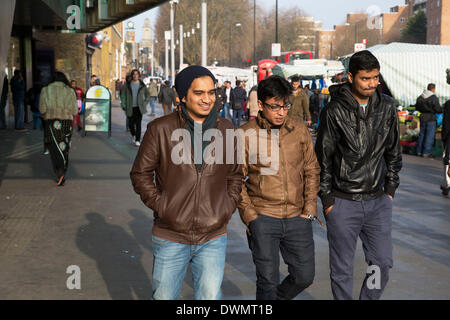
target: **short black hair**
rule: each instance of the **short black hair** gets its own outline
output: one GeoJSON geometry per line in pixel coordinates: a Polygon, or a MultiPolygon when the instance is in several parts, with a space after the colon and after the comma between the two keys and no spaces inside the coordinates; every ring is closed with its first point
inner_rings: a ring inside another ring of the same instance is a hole
{"type": "Polygon", "coordinates": [[[235,86],[240,86],[241,82],[240,80],[236,80],[235,84],[237,85],[235,86]]]}
{"type": "Polygon", "coordinates": [[[365,50],[354,53],[350,59],[349,66],[349,74],[350,72],[354,78],[360,69],[361,70],[370,71],[375,69],[380,70],[380,66],[379,62],[375,56],[369,51],[368,50],[365,50]]]}
{"type": "Polygon", "coordinates": [[[436,88],[436,85],[433,83],[429,83],[427,87],[427,90],[431,91],[432,90],[436,88]]]}
{"type": "Polygon", "coordinates": [[[259,83],[257,91],[258,98],[261,102],[265,102],[266,100],[274,97],[283,99],[287,98],[292,94],[293,88],[288,81],[281,77],[276,75],[272,75],[259,83]]]}
{"type": "Polygon", "coordinates": [[[131,75],[132,77],[134,73],[137,72],[140,77],[140,71],[138,69],[134,69],[131,71],[131,75]]]}
{"type": "Polygon", "coordinates": [[[291,78],[291,82],[300,82],[300,78],[297,76],[292,76],[291,78]]]}

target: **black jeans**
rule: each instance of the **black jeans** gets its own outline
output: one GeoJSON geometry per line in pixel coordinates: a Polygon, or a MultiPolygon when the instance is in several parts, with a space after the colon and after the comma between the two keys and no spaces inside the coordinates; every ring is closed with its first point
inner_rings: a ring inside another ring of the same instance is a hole
{"type": "Polygon", "coordinates": [[[142,115],[140,111],[139,107],[133,107],[133,113],[131,117],[129,117],[129,124],[130,132],[132,136],[135,136],[136,140],[136,141],[140,141],[141,135],[141,129],[142,115]]]}
{"type": "Polygon", "coordinates": [[[315,275],[314,244],[311,221],[300,217],[285,219],[272,218],[261,214],[258,218],[250,223],[249,228],[252,236],[248,236],[249,246],[251,250],[256,269],[257,280],[256,285],[256,300],[290,300],[294,298],[301,292],[312,284],[315,275]],[[280,276],[279,269],[280,261],[279,256],[280,250],[284,261],[288,266],[289,275],[280,283],[280,276]]]}

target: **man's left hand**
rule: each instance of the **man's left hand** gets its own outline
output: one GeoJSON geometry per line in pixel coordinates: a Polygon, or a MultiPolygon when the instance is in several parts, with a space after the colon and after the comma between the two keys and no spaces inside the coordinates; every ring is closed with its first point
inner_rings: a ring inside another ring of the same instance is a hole
{"type": "Polygon", "coordinates": [[[393,197],[390,195],[387,196],[392,200],[393,200],[393,197]]]}

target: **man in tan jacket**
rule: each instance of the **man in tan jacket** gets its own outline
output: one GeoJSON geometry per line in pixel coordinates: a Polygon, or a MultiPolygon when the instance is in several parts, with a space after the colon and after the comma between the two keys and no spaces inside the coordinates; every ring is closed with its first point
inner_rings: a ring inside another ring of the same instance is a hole
{"type": "Polygon", "coordinates": [[[314,245],[311,222],[316,219],[317,213],[316,201],[319,189],[320,169],[314,150],[312,139],[304,123],[286,115],[290,107],[288,99],[292,91],[291,85],[280,76],[271,76],[265,80],[261,81],[258,87],[258,98],[259,112],[256,119],[250,121],[241,128],[245,134],[245,151],[243,169],[244,177],[248,176],[241,193],[242,200],[238,206],[242,220],[247,226],[249,246],[251,250],[256,268],[257,279],[256,300],[292,299],[313,283],[314,275],[314,245]],[[279,264],[279,251],[288,266],[289,274],[280,285],[279,264]],[[264,146],[268,146],[266,151],[264,146]]]}
{"type": "Polygon", "coordinates": [[[291,104],[291,108],[287,114],[289,117],[296,118],[302,121],[306,120],[308,125],[311,125],[311,116],[309,110],[309,98],[300,86],[300,81],[299,77],[295,76],[291,78],[293,90],[292,94],[289,98],[289,103],[291,104]]]}

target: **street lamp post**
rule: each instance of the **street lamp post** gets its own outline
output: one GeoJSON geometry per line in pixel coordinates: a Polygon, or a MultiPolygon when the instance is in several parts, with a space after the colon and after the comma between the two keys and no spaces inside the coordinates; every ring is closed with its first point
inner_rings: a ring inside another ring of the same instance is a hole
{"type": "Polygon", "coordinates": [[[183,61],[183,53],[184,55],[183,48],[183,26],[184,25],[180,24],[180,35],[179,33],[180,39],[179,38],[180,44],[180,68],[179,68],[180,70],[184,62],[183,61]]]}
{"type": "Polygon", "coordinates": [[[253,35],[253,64],[257,63],[256,62],[256,0],[254,0],[254,18],[253,35]]]}
{"type": "MultiPolygon", "coordinates": [[[[232,57],[231,59],[232,53],[232,28],[233,24],[230,24],[229,41],[229,67],[231,67],[232,57]]],[[[241,25],[240,23],[236,23],[235,25],[236,27],[240,27],[241,25]]]]}
{"type": "Polygon", "coordinates": [[[207,66],[207,5],[206,0],[202,0],[202,37],[201,42],[202,46],[201,47],[202,51],[201,52],[201,65],[205,67],[207,66]]]}
{"type": "Polygon", "coordinates": [[[278,43],[278,0],[276,0],[276,5],[275,22],[275,43],[278,43]]]}
{"type": "Polygon", "coordinates": [[[165,31],[165,73],[166,79],[168,79],[169,73],[169,60],[168,53],[169,47],[170,31],[165,31]]]}
{"type": "Polygon", "coordinates": [[[174,7],[173,9],[174,4],[178,3],[178,0],[173,0],[171,1],[170,2],[170,19],[171,45],[171,72],[172,84],[174,83],[175,79],[175,46],[174,41],[175,43],[174,30],[174,7]]]}
{"type": "Polygon", "coordinates": [[[154,75],[154,40],[155,42],[153,30],[152,28],[152,35],[151,52],[152,55],[151,60],[151,77],[155,76],[154,75]]]}

